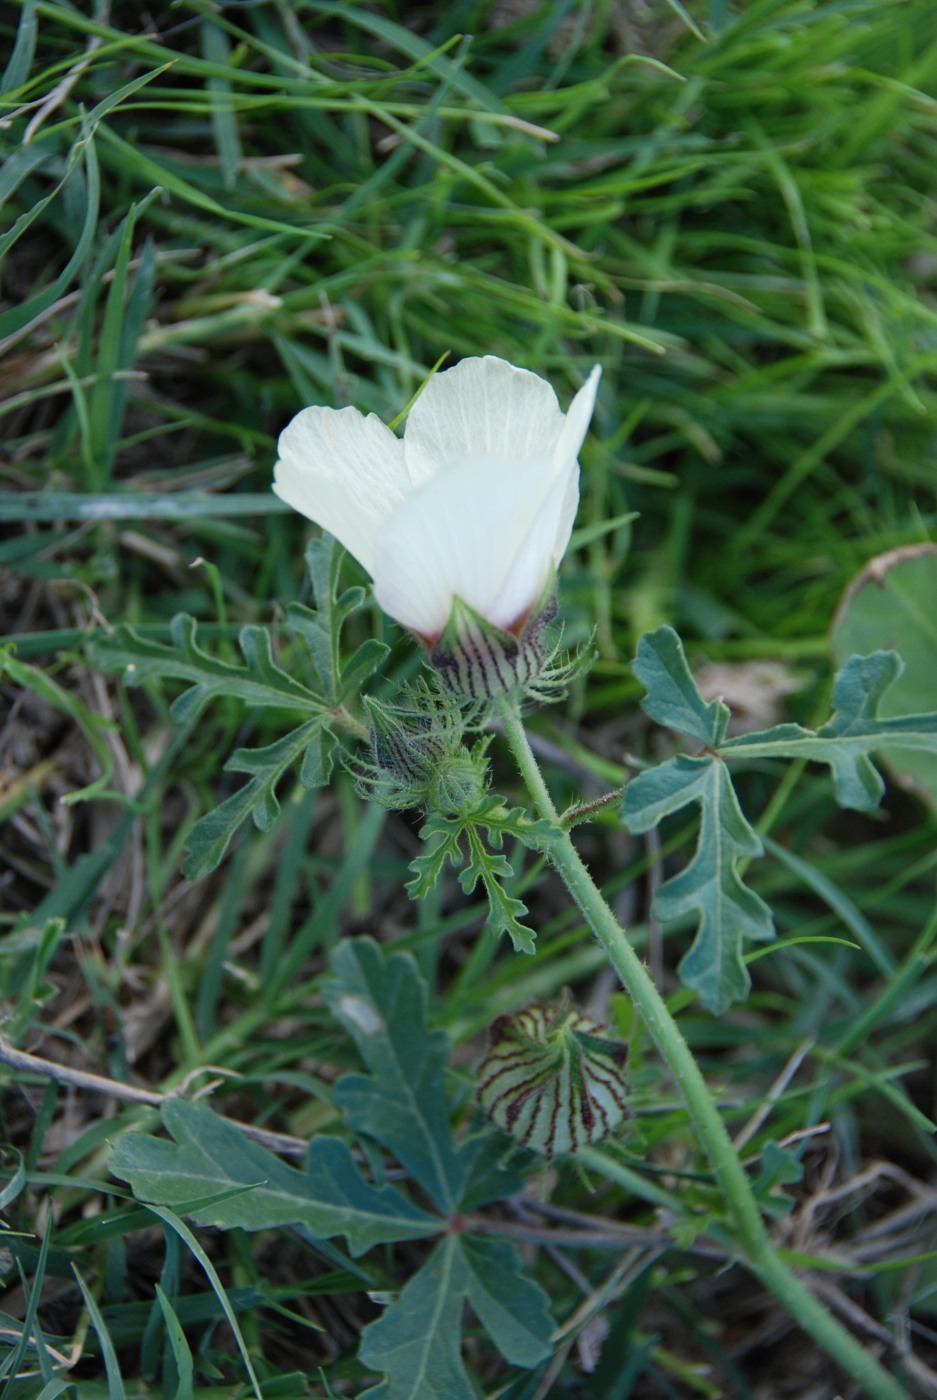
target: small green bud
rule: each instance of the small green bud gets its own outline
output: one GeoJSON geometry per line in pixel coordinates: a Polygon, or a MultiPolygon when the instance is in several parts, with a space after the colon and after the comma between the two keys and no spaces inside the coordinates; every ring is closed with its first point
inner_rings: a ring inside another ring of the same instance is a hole
{"type": "Polygon", "coordinates": [[[450,745],[450,734],[441,715],[434,727],[435,716],[427,712],[388,705],[370,697],[365,697],[363,702],[369,717],[374,765],[380,770],[403,784],[423,784],[434,765],[443,760],[450,745]]]}
{"type": "Polygon", "coordinates": [[[535,1004],[512,1016],[501,1016],[491,1025],[489,1051],[478,1068],[480,1104],[492,1119],[522,1145],[532,1147],[551,1159],[607,1138],[628,1114],[625,1072],[627,1045],[607,1038],[603,1027],[578,1011],[564,1006],[553,1008],[535,1004]]]}
{"type": "Polygon", "coordinates": [[[451,699],[436,696],[426,689],[417,696],[418,703],[408,707],[387,704],[370,696],[363,699],[371,723],[372,763],[358,763],[355,770],[361,788],[369,798],[396,810],[421,807],[447,814],[465,814],[478,808],[487,785],[486,739],[476,742],[470,750],[463,742],[464,722],[458,706],[451,699]]]}

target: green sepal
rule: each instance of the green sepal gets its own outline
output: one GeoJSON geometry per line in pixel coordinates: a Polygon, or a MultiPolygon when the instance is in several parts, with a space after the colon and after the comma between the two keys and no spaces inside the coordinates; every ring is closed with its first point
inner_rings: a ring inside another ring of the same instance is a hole
{"type": "Polygon", "coordinates": [[[589,654],[570,658],[560,652],[558,640],[551,643],[546,633],[557,612],[557,580],[555,570],[551,570],[541,594],[515,631],[499,628],[458,597],[454,599],[451,614],[442,634],[427,656],[443,687],[465,704],[486,704],[507,694],[543,704],[562,699],[571,680],[591,659],[589,654]]]}
{"type": "Polygon", "coordinates": [[[408,704],[390,704],[375,697],[365,696],[362,703],[368,716],[371,739],[371,762],[357,757],[349,763],[363,795],[391,809],[404,810],[418,807],[445,815],[468,815],[483,801],[488,778],[487,749],[491,736],[476,741],[470,748],[465,742],[465,716],[455,699],[425,685],[407,694],[408,704]]]}

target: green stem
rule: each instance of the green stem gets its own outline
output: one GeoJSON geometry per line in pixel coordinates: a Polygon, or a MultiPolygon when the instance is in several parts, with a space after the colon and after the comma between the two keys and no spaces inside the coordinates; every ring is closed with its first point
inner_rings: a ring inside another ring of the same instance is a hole
{"type": "Polygon", "coordinates": [[[558,815],[517,711],[506,701],[500,707],[500,717],[516,762],[540,815],[555,826],[548,854],[632,999],[657,1048],[676,1081],[698,1139],[711,1163],[736,1229],[739,1244],[752,1271],[814,1340],[874,1400],[909,1400],[908,1394],[806,1288],[773,1249],[747,1176],[688,1045],[653,982],[593,880],[558,815]]]}

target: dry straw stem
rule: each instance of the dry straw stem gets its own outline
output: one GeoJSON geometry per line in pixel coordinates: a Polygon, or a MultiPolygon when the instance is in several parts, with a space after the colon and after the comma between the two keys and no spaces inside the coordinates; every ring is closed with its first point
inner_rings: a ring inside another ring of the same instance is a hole
{"type": "MultiPolygon", "coordinates": [[[[178,1090],[171,1093],[161,1093],[121,1083],[108,1077],[80,1070],[16,1049],[0,1035],[0,1062],[21,1073],[32,1074],[93,1093],[159,1109],[170,1099],[185,1096],[185,1088],[193,1079],[209,1074],[230,1078],[233,1072],[213,1066],[204,1066],[190,1073],[178,1090]]],[[[291,1156],[302,1156],[308,1149],[308,1143],[301,1139],[255,1127],[234,1119],[224,1118],[248,1137],[272,1151],[291,1156]]]]}

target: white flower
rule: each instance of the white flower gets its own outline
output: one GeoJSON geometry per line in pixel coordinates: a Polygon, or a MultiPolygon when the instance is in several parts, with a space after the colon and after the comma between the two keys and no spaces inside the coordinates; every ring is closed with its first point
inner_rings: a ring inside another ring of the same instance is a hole
{"type": "Polygon", "coordinates": [[[378,603],[391,616],[432,644],[444,632],[457,597],[495,627],[511,632],[521,628],[567,548],[578,503],[578,454],[591,418],[600,372],[596,365],[564,416],[551,386],[541,378],[493,356],[467,359],[433,378],[412,408],[401,440],[373,414],[365,417],[354,408],[309,407],[298,414],[280,436],[274,490],[284,501],[334,535],[371,575],[378,603]]]}

